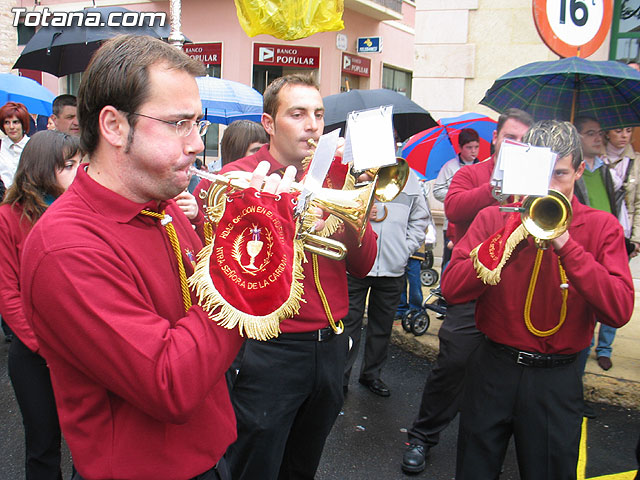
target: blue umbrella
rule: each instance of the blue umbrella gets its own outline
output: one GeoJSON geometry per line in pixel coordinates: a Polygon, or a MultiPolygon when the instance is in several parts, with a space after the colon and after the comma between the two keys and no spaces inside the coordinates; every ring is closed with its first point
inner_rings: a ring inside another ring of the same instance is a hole
{"type": "Polygon", "coordinates": [[[263,111],[263,97],[259,92],[248,86],[238,82],[212,77],[196,77],[197,82],[206,119],[213,123],[223,124],[227,125],[236,120],[244,119],[259,122],[263,111]]]}
{"type": "Polygon", "coordinates": [[[55,95],[47,89],[35,81],[29,78],[6,73],[0,74],[0,106],[10,101],[24,104],[29,113],[45,115],[48,116],[52,114],[52,105],[55,95]]]}
{"type": "Polygon", "coordinates": [[[502,113],[507,109],[513,107],[527,111],[537,120],[553,119],[571,121],[578,116],[588,116],[596,118],[605,129],[640,125],[640,73],[625,64],[613,61],[592,61],[576,57],[572,57],[555,61],[535,62],[517,68],[497,79],[480,103],[502,113]]]}

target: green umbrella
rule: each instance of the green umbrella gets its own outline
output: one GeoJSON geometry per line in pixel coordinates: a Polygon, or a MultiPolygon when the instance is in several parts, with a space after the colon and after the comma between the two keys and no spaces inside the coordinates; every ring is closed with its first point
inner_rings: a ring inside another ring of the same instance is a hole
{"type": "Polygon", "coordinates": [[[619,128],[630,126],[640,126],[640,73],[624,64],[613,61],[592,61],[576,57],[572,57],[554,61],[536,62],[519,67],[497,79],[480,103],[501,113],[513,107],[527,111],[537,120],[553,119],[571,121],[578,116],[588,116],[596,118],[605,129],[619,128]]]}

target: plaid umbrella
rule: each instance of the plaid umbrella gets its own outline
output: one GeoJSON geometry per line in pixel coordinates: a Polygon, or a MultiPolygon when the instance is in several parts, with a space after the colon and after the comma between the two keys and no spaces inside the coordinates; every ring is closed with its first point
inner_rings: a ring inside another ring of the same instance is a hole
{"type": "Polygon", "coordinates": [[[476,113],[469,113],[455,117],[443,118],[438,121],[439,125],[416,134],[409,139],[404,145],[401,152],[401,156],[406,159],[410,166],[419,173],[421,178],[428,180],[435,179],[444,163],[453,158],[459,153],[458,135],[463,128],[472,128],[478,132],[480,139],[480,149],[478,159],[486,159],[490,154],[490,146],[493,134],[496,127],[496,122],[490,118],[476,113]]]}
{"type": "Polygon", "coordinates": [[[576,57],[572,57],[554,61],[536,62],[519,67],[497,79],[480,103],[502,113],[508,108],[515,107],[527,111],[537,120],[552,119],[571,121],[578,116],[590,116],[596,118],[605,129],[617,128],[640,125],[640,73],[624,64],[613,61],[592,61],[576,57]]]}
{"type": "Polygon", "coordinates": [[[196,79],[206,119],[213,123],[228,124],[236,120],[245,119],[260,122],[263,109],[263,97],[259,92],[248,86],[238,82],[212,77],[197,77],[196,79]]]}

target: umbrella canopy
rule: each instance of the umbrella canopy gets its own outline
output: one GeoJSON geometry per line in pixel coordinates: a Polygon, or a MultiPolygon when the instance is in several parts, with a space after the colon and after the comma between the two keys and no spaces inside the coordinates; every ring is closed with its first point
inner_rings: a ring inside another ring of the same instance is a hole
{"type": "Polygon", "coordinates": [[[460,116],[440,119],[437,126],[418,133],[411,137],[402,148],[401,156],[406,159],[410,166],[417,171],[427,180],[435,179],[444,163],[453,158],[459,153],[458,137],[461,130],[465,128],[472,128],[478,132],[480,139],[480,150],[478,156],[481,160],[487,158],[490,154],[490,146],[494,130],[496,129],[497,122],[486,116],[474,113],[469,113],[460,116]]]}
{"type": "Polygon", "coordinates": [[[75,12],[83,14],[84,18],[93,19],[96,14],[100,16],[100,26],[95,26],[91,21],[87,26],[83,20],[82,26],[78,26],[80,22],[76,22],[71,26],[60,27],[46,26],[37,31],[25,46],[13,68],[23,68],[47,72],[59,77],[84,71],[88,65],[91,58],[103,41],[121,34],[147,35],[157,38],[168,38],[170,31],[170,27],[167,22],[164,27],[148,25],[153,21],[152,17],[144,17],[146,24],[142,26],[108,26],[109,15],[117,12],[124,14],[132,11],[122,7],[97,7],[75,12]]]}
{"type": "Polygon", "coordinates": [[[552,119],[571,121],[578,116],[588,116],[596,118],[605,129],[617,128],[640,125],[640,73],[625,65],[614,61],[592,61],[576,57],[572,57],[554,61],[536,62],[519,67],[497,79],[480,103],[502,113],[508,108],[515,107],[527,111],[537,120],[552,119]]]}
{"type": "Polygon", "coordinates": [[[228,124],[236,120],[244,119],[259,122],[263,111],[263,97],[259,92],[248,86],[238,82],[212,77],[197,77],[196,81],[198,85],[201,100],[206,119],[213,123],[228,124]]]}
{"type": "Polygon", "coordinates": [[[401,141],[405,140],[415,133],[437,125],[435,121],[427,111],[405,96],[392,90],[384,89],[374,90],[354,90],[324,97],[325,117],[325,133],[329,132],[338,128],[344,128],[348,114],[353,111],[379,107],[380,106],[393,105],[393,123],[401,141]]]}
{"type": "Polygon", "coordinates": [[[29,113],[38,114],[48,116],[52,114],[52,105],[55,95],[47,89],[35,81],[29,78],[6,73],[0,75],[0,107],[10,101],[24,104],[29,113]]]}

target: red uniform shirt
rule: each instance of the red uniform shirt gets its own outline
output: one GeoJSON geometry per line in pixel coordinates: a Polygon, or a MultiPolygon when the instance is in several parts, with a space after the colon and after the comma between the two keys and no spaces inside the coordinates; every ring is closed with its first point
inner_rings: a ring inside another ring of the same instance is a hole
{"type": "Polygon", "coordinates": [[[31,224],[27,219],[21,218],[23,210],[19,205],[13,206],[6,204],[0,206],[0,312],[2,319],[28,348],[34,352],[38,351],[38,344],[34,333],[25,318],[20,295],[20,284],[19,280],[20,264],[19,260],[25,238],[31,229],[31,224]]]}
{"type": "MultiPolygon", "coordinates": [[[[349,306],[346,272],[359,278],[364,278],[370,271],[375,260],[377,250],[376,241],[377,236],[368,224],[361,247],[358,247],[357,233],[350,227],[346,225],[330,237],[344,243],[348,251],[345,260],[339,261],[329,259],[323,256],[318,256],[318,266],[320,283],[329,303],[332,314],[336,322],[346,316],[349,306]]],[[[302,332],[311,331],[327,327],[329,323],[319,294],[315,283],[311,258],[311,254],[304,252],[307,262],[303,263],[304,287],[303,301],[298,315],[293,318],[283,320],[280,325],[281,332],[302,332]]],[[[268,146],[264,146],[255,154],[225,165],[221,172],[240,171],[253,171],[261,161],[268,161],[271,166],[268,174],[281,170],[283,166],[274,159],[269,152],[268,146]]],[[[211,182],[204,180],[198,186],[194,194],[199,198],[198,192],[202,189],[207,190],[211,182]]],[[[336,186],[341,187],[344,179],[332,179],[336,186]]]]}
{"type": "Polygon", "coordinates": [[[551,246],[544,253],[530,311],[533,326],[540,330],[549,330],[559,322],[562,301],[558,263],[559,257],[568,277],[567,313],[565,322],[558,332],[548,337],[538,337],[529,332],[524,321],[525,302],[537,249],[531,236],[516,247],[502,270],[501,281],[495,286],[486,285],[478,278],[469,255],[470,251],[503,227],[507,213],[500,212],[498,207],[490,207],[480,212],[465,236],[457,245],[442,284],[442,290],[448,302],[461,303],[477,299],[475,316],[478,329],[493,341],[531,352],[569,354],[579,352],[588,346],[592,337],[596,317],[603,323],[618,328],[628,322],[632,314],[634,302],[634,290],[626,253],[622,228],[616,218],[610,214],[584,206],[574,197],[572,202],[573,219],[569,228],[570,238],[558,253],[551,246]]]}
{"type": "Polygon", "coordinates": [[[457,171],[453,178],[445,198],[445,214],[449,222],[449,227],[446,235],[455,243],[463,237],[473,220],[480,210],[491,205],[498,205],[498,201],[493,197],[490,182],[494,167],[494,156],[480,163],[465,166],[457,171]]]}
{"type": "Polygon", "coordinates": [[[87,479],[188,479],[213,467],[236,437],[234,412],[230,403],[224,375],[242,342],[237,329],[227,330],[213,323],[199,306],[194,306],[185,315],[176,260],[165,229],[158,219],[139,214],[142,209],[165,211],[171,216],[179,238],[187,275],[193,273],[192,260],[202,245],[190,223],[174,202],[136,204],[97,184],[81,167],[73,184],[43,215],[26,240],[22,258],[21,284],[26,317],[33,327],[41,346],[41,353],[48,362],[62,429],[80,474],[87,479]]]}

